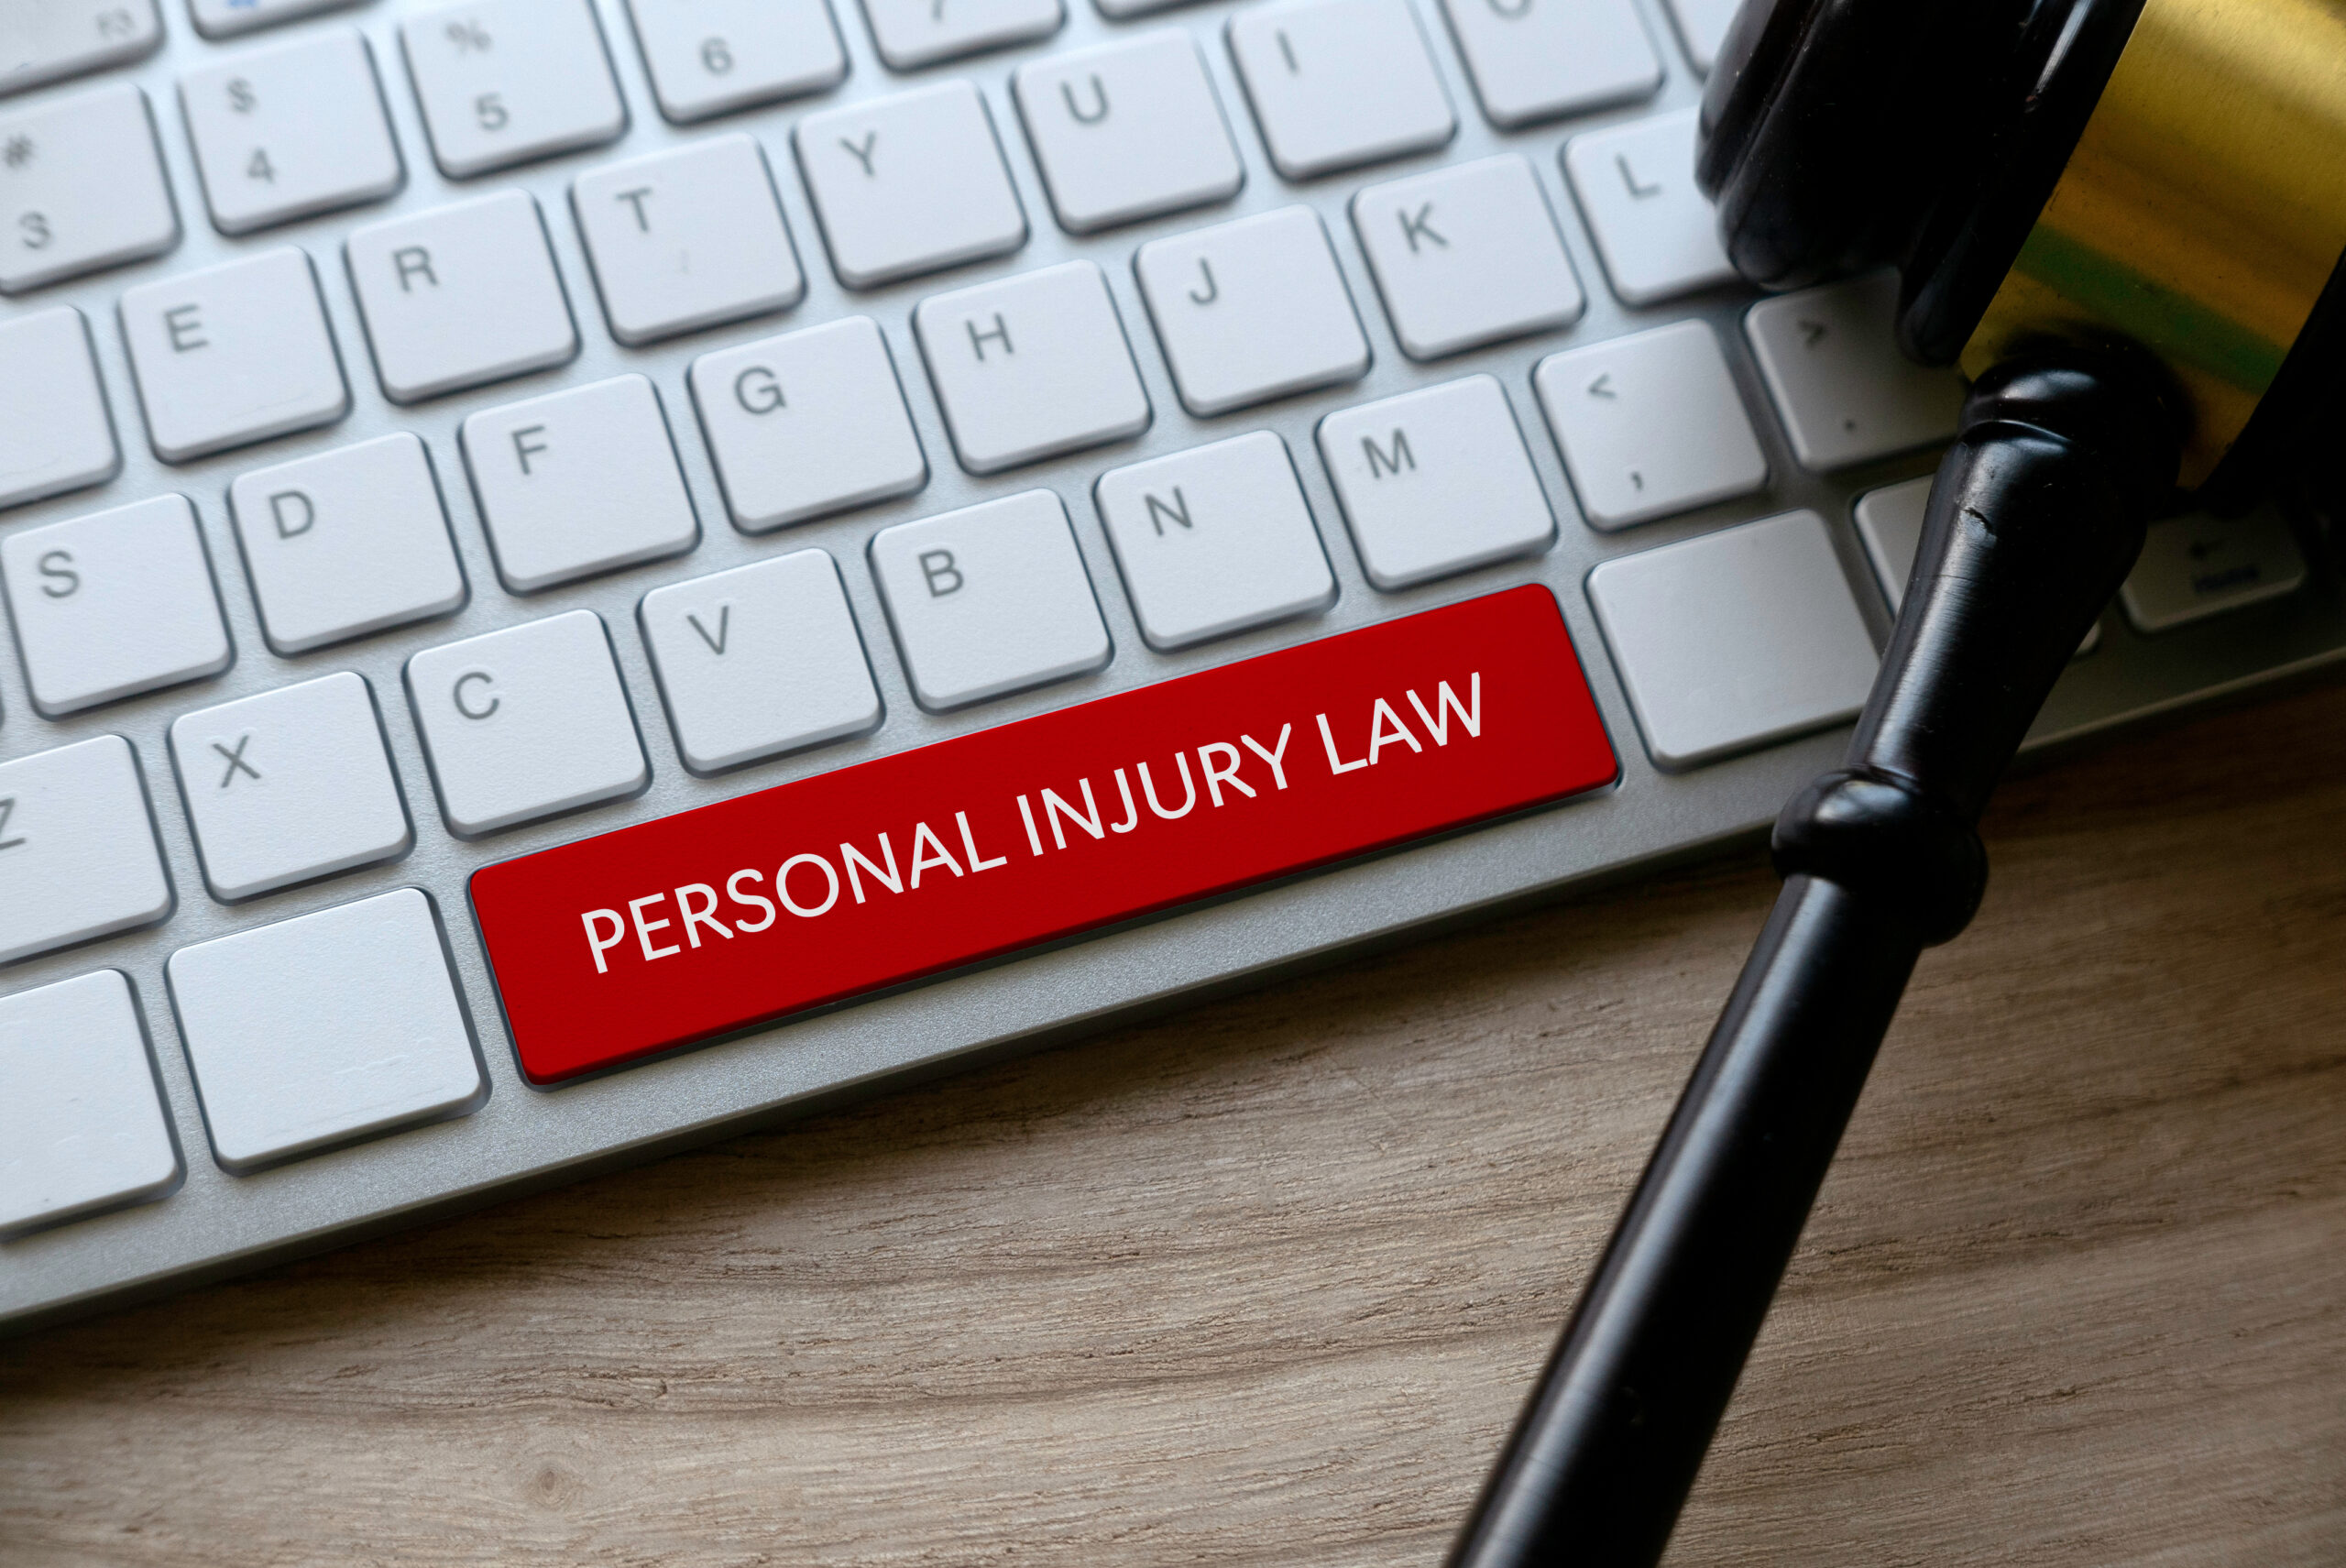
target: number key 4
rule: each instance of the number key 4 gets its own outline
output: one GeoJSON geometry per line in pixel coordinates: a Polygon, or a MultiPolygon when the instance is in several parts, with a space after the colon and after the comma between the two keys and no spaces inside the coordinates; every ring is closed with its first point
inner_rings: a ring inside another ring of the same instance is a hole
{"type": "Polygon", "coordinates": [[[247,233],[319,213],[386,198],[400,188],[404,172],[388,122],[369,48],[356,28],[345,28],[312,35],[191,74],[181,80],[181,96],[213,221],[225,234],[247,233]]]}

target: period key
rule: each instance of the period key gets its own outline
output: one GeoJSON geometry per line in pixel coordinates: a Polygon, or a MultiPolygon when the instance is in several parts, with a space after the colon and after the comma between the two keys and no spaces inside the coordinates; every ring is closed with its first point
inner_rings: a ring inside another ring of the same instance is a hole
{"type": "Polygon", "coordinates": [[[532,1082],[550,1084],[1039,944],[1581,794],[1612,782],[1618,767],[1551,591],[1536,584],[1391,620],[797,781],[480,869],[470,892],[522,1069],[532,1082]]]}

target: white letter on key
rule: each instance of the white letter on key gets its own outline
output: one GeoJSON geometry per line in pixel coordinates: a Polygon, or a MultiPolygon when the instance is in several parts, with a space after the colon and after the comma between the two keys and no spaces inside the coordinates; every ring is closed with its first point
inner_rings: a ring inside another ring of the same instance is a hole
{"type": "Polygon", "coordinates": [[[622,939],[626,927],[615,910],[599,909],[584,913],[582,919],[589,942],[597,974],[608,972],[603,953],[622,939]],[[609,920],[611,931],[608,938],[598,937],[596,924],[598,919],[609,920]]]}

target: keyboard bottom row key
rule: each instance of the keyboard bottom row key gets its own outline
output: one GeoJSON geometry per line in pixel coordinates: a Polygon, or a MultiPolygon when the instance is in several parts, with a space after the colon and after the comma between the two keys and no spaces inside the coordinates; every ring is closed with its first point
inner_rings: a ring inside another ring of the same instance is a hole
{"type": "Polygon", "coordinates": [[[111,968],[0,999],[0,1235],[13,1234],[168,1192],[181,1175],[180,1155],[162,1111],[148,1047],[129,982],[111,968]]]}
{"type": "Polygon", "coordinates": [[[351,1140],[470,1111],[486,1097],[487,1083],[468,1020],[456,993],[435,912],[424,893],[407,888],[180,949],[167,964],[168,981],[215,1157],[225,1169],[239,1173],[351,1140]]]}
{"type": "Polygon", "coordinates": [[[471,899],[524,1075],[543,1085],[847,998],[1598,788],[1619,771],[1552,592],[1532,584],[1198,671],[539,851],[474,872],[471,899]]]}
{"type": "Polygon", "coordinates": [[[1602,563],[1588,574],[1588,593],[1653,761],[1665,769],[1682,768],[1847,720],[1863,707],[1879,658],[1820,516],[1804,510],[1770,518],[1602,563]]]}

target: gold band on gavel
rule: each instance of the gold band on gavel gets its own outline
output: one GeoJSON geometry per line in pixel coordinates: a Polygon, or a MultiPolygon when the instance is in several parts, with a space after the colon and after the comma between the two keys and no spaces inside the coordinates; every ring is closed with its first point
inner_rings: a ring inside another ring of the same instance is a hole
{"type": "Polygon", "coordinates": [[[2147,0],[2120,60],[2048,202],[1961,356],[1962,368],[1975,378],[2023,338],[2121,334],[2152,349],[2176,372],[2194,407],[2182,482],[2198,486],[2242,433],[2346,250],[2346,0],[2147,0]]]}

